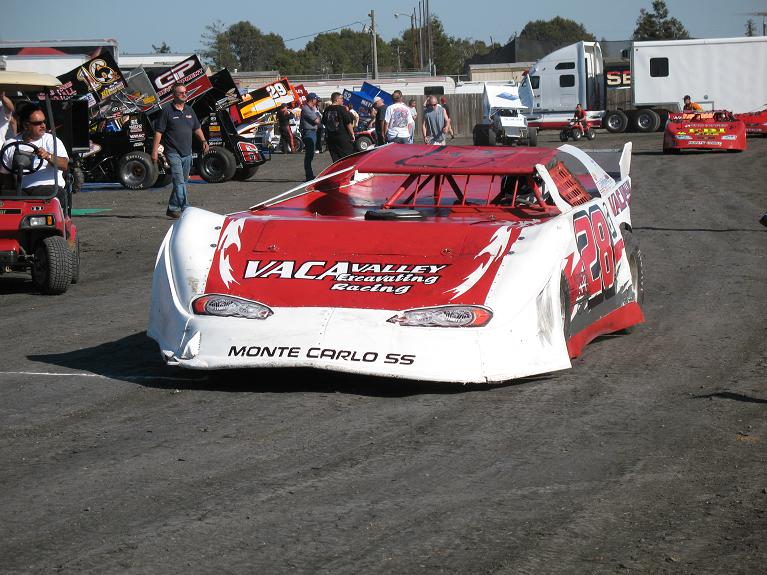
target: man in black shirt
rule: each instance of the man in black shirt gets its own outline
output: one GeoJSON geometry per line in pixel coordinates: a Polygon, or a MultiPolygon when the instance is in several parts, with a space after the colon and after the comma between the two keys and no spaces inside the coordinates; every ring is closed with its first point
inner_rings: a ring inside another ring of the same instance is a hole
{"type": "Polygon", "coordinates": [[[288,106],[283,102],[277,112],[277,118],[279,129],[281,150],[285,154],[293,153],[295,147],[293,139],[292,127],[289,121],[294,117],[288,106]]]}
{"type": "Polygon", "coordinates": [[[374,102],[374,108],[376,113],[375,120],[375,130],[377,142],[376,144],[380,146],[386,144],[386,135],[383,131],[383,126],[385,119],[386,111],[387,107],[384,103],[382,97],[375,97],[374,102]]]}
{"type": "Polygon", "coordinates": [[[342,103],[342,93],[334,92],[331,96],[331,105],[324,110],[322,118],[322,124],[325,130],[327,147],[333,162],[352,154],[353,150],[354,133],[353,128],[353,117],[342,103]]]}
{"type": "Polygon", "coordinates": [[[187,94],[186,86],[176,83],[173,87],[173,100],[162,107],[161,111],[155,123],[155,133],[151,156],[153,161],[157,164],[160,141],[164,146],[164,153],[171,167],[173,188],[169,200],[166,215],[173,219],[178,219],[183,211],[188,205],[186,187],[192,163],[192,134],[196,135],[202,144],[202,154],[207,153],[208,147],[198,119],[192,108],[186,104],[187,94]]]}

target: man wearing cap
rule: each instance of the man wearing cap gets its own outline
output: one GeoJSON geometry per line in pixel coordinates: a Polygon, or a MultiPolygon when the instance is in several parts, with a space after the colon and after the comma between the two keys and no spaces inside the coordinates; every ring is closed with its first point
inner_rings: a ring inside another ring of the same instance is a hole
{"type": "Polygon", "coordinates": [[[305,181],[309,181],[314,179],[314,175],[312,167],[312,163],[315,152],[317,137],[317,130],[321,120],[321,116],[317,108],[319,97],[313,92],[308,94],[306,103],[302,106],[300,120],[300,124],[305,151],[304,165],[305,171],[305,181]]]}
{"type": "Polygon", "coordinates": [[[384,129],[385,116],[387,107],[386,107],[382,98],[377,96],[374,99],[374,108],[376,113],[375,118],[375,132],[377,141],[377,145],[382,145],[386,143],[386,139],[384,129]]]}

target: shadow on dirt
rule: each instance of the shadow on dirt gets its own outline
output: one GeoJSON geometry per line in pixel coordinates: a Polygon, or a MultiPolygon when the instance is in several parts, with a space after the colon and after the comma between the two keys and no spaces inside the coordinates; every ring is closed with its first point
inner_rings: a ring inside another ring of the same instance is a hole
{"type": "Polygon", "coordinates": [[[349,374],[309,368],[269,368],[198,371],[166,366],[161,360],[156,343],[147,336],[145,331],[114,341],[65,353],[32,355],[26,356],[29,360],[79,371],[86,371],[111,379],[124,381],[151,388],[211,391],[263,393],[292,393],[296,392],[327,393],[331,392],[365,396],[398,398],[417,395],[469,393],[527,384],[556,378],[555,374],[530,377],[493,384],[471,384],[427,382],[349,374]]]}
{"type": "Polygon", "coordinates": [[[711,398],[726,399],[746,403],[767,404],[767,399],[755,398],[743,394],[726,391],[724,392],[718,392],[702,395],[695,396],[696,399],[713,399],[711,398]]]}

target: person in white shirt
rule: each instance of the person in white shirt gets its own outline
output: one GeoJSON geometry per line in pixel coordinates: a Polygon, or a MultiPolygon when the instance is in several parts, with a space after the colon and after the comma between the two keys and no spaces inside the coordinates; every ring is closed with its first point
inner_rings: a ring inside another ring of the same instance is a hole
{"type": "MultiPolygon", "coordinates": [[[[409,100],[408,105],[411,115],[417,126],[416,120],[418,115],[417,108],[417,103],[415,98],[409,100]]],[[[414,138],[415,128],[412,134],[410,143],[414,143],[414,138]]]]}
{"type": "MultiPolygon", "coordinates": [[[[22,190],[28,195],[42,196],[54,193],[58,181],[58,195],[63,207],[63,198],[65,181],[63,172],[68,169],[69,158],[64,144],[47,132],[45,115],[38,105],[30,104],[22,109],[19,116],[22,132],[18,137],[7,139],[6,144],[15,141],[31,144],[37,147],[35,153],[40,160],[34,160],[35,167],[42,160],[40,169],[30,174],[22,175],[22,190]],[[57,167],[56,176],[54,180],[54,163],[57,167]]],[[[9,174],[4,166],[12,166],[14,154],[18,148],[14,147],[7,150],[3,155],[0,173],[9,174]]],[[[22,145],[20,150],[32,152],[32,147],[22,145]]]]}
{"type": "Polygon", "coordinates": [[[4,144],[6,139],[15,136],[12,124],[12,115],[14,111],[14,105],[4,92],[0,92],[0,149],[4,144]]]}
{"type": "Polygon", "coordinates": [[[402,94],[400,90],[395,90],[392,94],[393,104],[387,107],[385,115],[383,130],[386,136],[387,142],[402,143],[406,144],[411,142],[415,124],[409,108],[402,100],[402,94]]]}

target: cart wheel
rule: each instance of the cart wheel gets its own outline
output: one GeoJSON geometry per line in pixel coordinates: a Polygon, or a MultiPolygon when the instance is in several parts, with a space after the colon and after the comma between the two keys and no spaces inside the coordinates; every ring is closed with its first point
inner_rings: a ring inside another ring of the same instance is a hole
{"type": "Polygon", "coordinates": [[[49,236],[38,242],[32,267],[32,280],[36,288],[45,294],[55,295],[64,293],[68,288],[72,279],[72,271],[73,258],[65,240],[60,236],[49,236]]]}
{"type": "Polygon", "coordinates": [[[567,142],[568,138],[567,130],[562,129],[559,135],[560,141],[565,142],[567,142]]]}
{"type": "Polygon", "coordinates": [[[76,284],[79,282],[80,274],[80,239],[78,234],[76,238],[75,250],[70,253],[72,261],[72,273],[71,284],[76,284]]]}
{"type": "Polygon", "coordinates": [[[590,140],[594,140],[596,136],[596,133],[593,128],[588,128],[586,134],[587,139],[590,140]]]}
{"type": "Polygon", "coordinates": [[[372,147],[373,143],[371,138],[367,136],[360,136],[356,139],[354,144],[356,151],[366,151],[372,147]]]}
{"type": "Polygon", "coordinates": [[[578,141],[582,138],[583,134],[581,130],[577,129],[573,129],[572,132],[572,137],[574,141],[578,141]]]}

